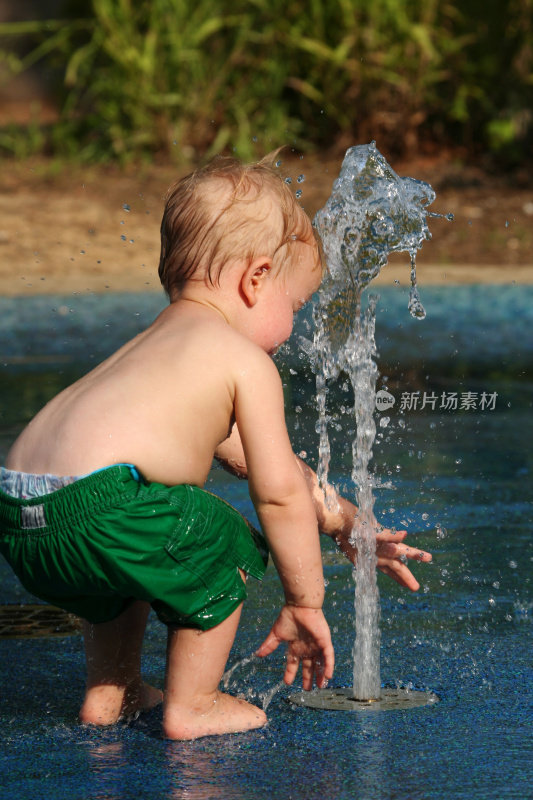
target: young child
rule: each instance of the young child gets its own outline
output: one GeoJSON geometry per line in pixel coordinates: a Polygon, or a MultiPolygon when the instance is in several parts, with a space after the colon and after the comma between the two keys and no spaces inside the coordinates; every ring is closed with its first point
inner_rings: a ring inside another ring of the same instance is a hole
{"type": "MultiPolygon", "coordinates": [[[[150,327],[46,405],[28,425],[9,452],[0,485],[0,548],[29,592],[82,617],[88,677],[80,720],[105,726],[130,713],[164,702],[163,724],[166,737],[181,739],[252,729],[266,724],[265,712],[218,689],[239,621],[247,574],[261,579],[266,565],[266,542],[232,507],[202,489],[215,456],[236,473],[248,477],[250,495],[284,589],[285,604],[257,655],[268,656],[283,640],[289,644],[284,680],[292,684],[301,661],[303,687],[322,686],[333,674],[334,656],[329,629],[321,609],[324,592],[318,529],[334,537],[352,561],[355,555],[348,541],[357,509],[341,497],[336,511],[328,511],[314,473],[293,455],[284,419],[282,384],[271,356],[291,333],[294,315],[319,287],[322,275],[319,253],[310,222],[268,160],[246,167],[232,159],[218,159],[184,179],[169,190],[161,228],[162,241],[159,274],[171,302],[150,327]],[[169,628],[165,694],[143,683],[140,673],[141,646],[150,605],[169,628]]],[[[379,566],[408,588],[419,588],[404,562],[407,556],[429,561],[430,555],[403,545],[404,533],[383,532],[377,536],[379,566]]]]}

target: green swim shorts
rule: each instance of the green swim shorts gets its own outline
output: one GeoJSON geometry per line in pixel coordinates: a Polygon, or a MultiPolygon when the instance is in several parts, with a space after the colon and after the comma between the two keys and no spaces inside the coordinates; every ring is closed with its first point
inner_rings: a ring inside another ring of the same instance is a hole
{"type": "Polygon", "coordinates": [[[188,485],[170,487],[136,478],[128,466],[118,465],[93,473],[47,495],[25,500],[14,498],[0,491],[0,549],[27,590],[38,597],[94,623],[112,620],[136,599],[149,602],[161,621],[169,625],[209,629],[226,619],[246,597],[246,587],[237,568],[258,579],[263,577],[268,557],[265,540],[237,511],[224,501],[200,488],[188,485]]]}

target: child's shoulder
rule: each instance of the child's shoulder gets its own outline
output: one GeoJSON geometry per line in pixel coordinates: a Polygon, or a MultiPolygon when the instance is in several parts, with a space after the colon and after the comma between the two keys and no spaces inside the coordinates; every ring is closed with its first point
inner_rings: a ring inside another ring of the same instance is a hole
{"type": "Polygon", "coordinates": [[[248,336],[221,321],[222,325],[214,327],[211,331],[204,331],[207,335],[206,343],[214,358],[221,359],[222,364],[233,367],[239,379],[245,378],[254,374],[264,374],[278,376],[279,374],[270,355],[248,336]]]}
{"type": "Polygon", "coordinates": [[[220,319],[215,321],[198,332],[200,346],[198,351],[205,368],[210,369],[225,381],[234,390],[249,394],[254,386],[256,391],[270,391],[274,386],[281,385],[281,378],[271,356],[247,333],[237,329],[220,319]]]}
{"type": "Polygon", "coordinates": [[[183,354],[187,357],[197,358],[206,368],[217,371],[234,372],[237,379],[256,372],[277,376],[277,370],[270,355],[255,342],[253,336],[246,331],[240,330],[231,325],[219,314],[200,308],[188,307],[184,313],[162,314],[158,321],[159,332],[163,333],[162,339],[170,344],[174,354],[183,354]]]}

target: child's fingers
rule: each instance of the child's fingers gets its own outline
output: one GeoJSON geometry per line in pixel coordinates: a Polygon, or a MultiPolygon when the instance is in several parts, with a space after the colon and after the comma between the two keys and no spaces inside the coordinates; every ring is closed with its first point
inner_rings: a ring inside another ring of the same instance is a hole
{"type": "Polygon", "coordinates": [[[287,656],[286,666],[283,679],[286,684],[290,685],[293,683],[297,673],[299,664],[299,660],[298,657],[294,656],[289,653],[287,656]]]}
{"type": "Polygon", "coordinates": [[[379,564],[378,567],[382,572],[390,577],[400,585],[413,591],[417,591],[420,587],[419,583],[406,565],[396,560],[391,559],[386,562],[379,564]]]}
{"type": "Polygon", "coordinates": [[[405,559],[412,559],[425,562],[430,562],[432,559],[432,555],[428,552],[402,544],[396,544],[392,542],[380,542],[377,547],[378,558],[394,558],[402,560],[405,559]]]}
{"type": "MultiPolygon", "coordinates": [[[[323,685],[325,680],[323,668],[320,661],[310,658],[301,658],[302,674],[302,686],[304,690],[308,691],[313,688],[313,680],[316,674],[316,683],[319,687],[323,685]]],[[[296,656],[287,655],[287,663],[284,676],[284,682],[289,685],[292,684],[297,674],[300,661],[296,656]]]]}
{"type": "Polygon", "coordinates": [[[428,552],[403,544],[406,532],[402,531],[402,538],[398,541],[398,535],[387,531],[377,535],[378,568],[394,580],[400,585],[413,591],[417,591],[421,586],[406,565],[409,559],[427,563],[432,561],[432,555],[428,552]]]}
{"type": "Polygon", "coordinates": [[[271,630],[259,648],[255,651],[255,655],[259,657],[264,657],[269,655],[277,649],[282,640],[271,630]]]}
{"type": "Polygon", "coordinates": [[[400,531],[392,531],[389,529],[384,529],[375,535],[378,542],[389,542],[400,543],[405,539],[407,535],[407,531],[404,530],[400,531]]]}
{"type": "Polygon", "coordinates": [[[333,675],[335,662],[335,658],[334,649],[332,643],[330,642],[329,646],[325,647],[323,651],[323,662],[322,673],[325,680],[327,681],[331,679],[333,675]]]}
{"type": "Polygon", "coordinates": [[[320,654],[314,655],[300,656],[294,650],[289,647],[289,651],[287,655],[287,662],[284,676],[284,680],[288,685],[292,684],[298,671],[299,664],[301,663],[302,669],[302,685],[304,690],[311,690],[313,687],[313,681],[316,680],[316,685],[320,688],[326,684],[333,674],[334,664],[334,653],[333,646],[323,648],[320,654]]]}
{"type": "Polygon", "coordinates": [[[408,558],[424,562],[428,562],[432,561],[432,557],[431,553],[415,548],[405,545],[400,545],[399,547],[401,551],[401,556],[404,556],[408,558]]]}
{"type": "Polygon", "coordinates": [[[315,663],[313,659],[302,659],[302,683],[303,689],[307,691],[312,689],[313,683],[313,679],[315,668],[315,663]]]}

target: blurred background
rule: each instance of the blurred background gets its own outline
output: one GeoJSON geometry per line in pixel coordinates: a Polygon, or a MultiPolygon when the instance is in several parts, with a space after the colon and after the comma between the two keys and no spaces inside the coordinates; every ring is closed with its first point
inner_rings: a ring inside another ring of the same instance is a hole
{"type": "MultiPolygon", "coordinates": [[[[292,0],[105,0],[0,0],[0,294],[157,289],[158,226],[167,185],[217,152],[232,153],[248,161],[283,145],[282,171],[310,216],[325,203],[347,147],[373,140],[398,173],[429,181],[438,193],[434,210],[454,213],[454,224],[432,221],[433,240],[425,244],[419,259],[422,282],[533,283],[533,0],[292,0]]],[[[404,279],[389,269],[384,279],[404,279]]]]}
{"type": "Polygon", "coordinates": [[[299,151],[343,149],[354,142],[375,139],[386,156],[398,158],[448,148],[464,158],[497,159],[500,167],[515,167],[531,156],[533,137],[533,5],[531,0],[326,0],[194,0],[0,0],[0,154],[19,158],[41,153],[85,162],[164,158],[180,163],[228,148],[246,159],[287,143],[299,151]]]}

